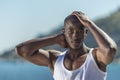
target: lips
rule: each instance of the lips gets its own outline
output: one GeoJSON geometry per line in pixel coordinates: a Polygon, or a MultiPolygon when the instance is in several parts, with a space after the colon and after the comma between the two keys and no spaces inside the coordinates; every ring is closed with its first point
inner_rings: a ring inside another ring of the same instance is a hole
{"type": "Polygon", "coordinates": [[[72,43],[80,43],[80,40],[74,40],[76,41],[72,41],[72,43]]]}

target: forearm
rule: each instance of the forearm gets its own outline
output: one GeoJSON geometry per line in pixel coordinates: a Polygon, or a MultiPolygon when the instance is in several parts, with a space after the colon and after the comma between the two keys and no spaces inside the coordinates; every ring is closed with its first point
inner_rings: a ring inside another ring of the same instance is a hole
{"type": "Polygon", "coordinates": [[[116,44],[104,31],[98,27],[97,26],[96,24],[91,21],[90,21],[87,26],[90,31],[93,35],[96,40],[97,43],[100,49],[107,50],[114,48],[116,48],[116,44]]]}
{"type": "Polygon", "coordinates": [[[16,46],[17,50],[17,53],[23,54],[21,53],[31,54],[37,50],[46,46],[53,45],[53,44],[57,44],[57,36],[59,35],[55,35],[51,36],[42,38],[33,39],[22,43],[16,46]]]}

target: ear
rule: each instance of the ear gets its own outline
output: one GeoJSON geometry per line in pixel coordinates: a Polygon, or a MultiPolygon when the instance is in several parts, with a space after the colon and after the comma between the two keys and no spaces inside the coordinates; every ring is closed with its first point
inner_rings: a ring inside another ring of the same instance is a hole
{"type": "Polygon", "coordinates": [[[65,29],[63,27],[62,32],[63,33],[65,33],[65,29]]]}
{"type": "Polygon", "coordinates": [[[86,37],[88,33],[88,29],[86,27],[85,29],[84,36],[86,37]]]}

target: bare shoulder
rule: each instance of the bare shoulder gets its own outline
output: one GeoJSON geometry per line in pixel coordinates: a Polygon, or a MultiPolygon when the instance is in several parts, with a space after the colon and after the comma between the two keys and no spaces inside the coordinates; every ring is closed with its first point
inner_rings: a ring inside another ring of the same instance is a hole
{"type": "Polygon", "coordinates": [[[94,48],[92,52],[92,54],[96,63],[98,67],[98,68],[104,72],[106,72],[106,65],[102,62],[101,61],[100,59],[102,59],[98,56],[101,56],[97,53],[98,49],[99,48],[94,48]]]}
{"type": "Polygon", "coordinates": [[[61,53],[61,51],[53,50],[48,50],[49,56],[49,58],[53,65],[54,65],[57,59],[57,58],[61,53]]]}
{"type": "Polygon", "coordinates": [[[53,73],[54,70],[54,66],[56,61],[58,57],[61,53],[61,51],[53,50],[47,50],[49,54],[49,59],[50,63],[49,67],[53,73]]]}
{"type": "Polygon", "coordinates": [[[61,51],[55,50],[47,50],[48,52],[52,54],[52,55],[57,57],[57,56],[61,54],[61,51]]]}
{"type": "Polygon", "coordinates": [[[42,55],[42,53],[47,57],[49,57],[47,58],[51,61],[49,62],[54,62],[54,60],[56,60],[59,55],[60,55],[61,51],[55,50],[47,50],[39,49],[39,51],[42,55]]]}

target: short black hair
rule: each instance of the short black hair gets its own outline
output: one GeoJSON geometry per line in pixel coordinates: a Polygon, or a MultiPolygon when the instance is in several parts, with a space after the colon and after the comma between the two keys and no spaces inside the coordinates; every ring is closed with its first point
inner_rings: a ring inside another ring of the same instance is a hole
{"type": "Polygon", "coordinates": [[[71,22],[70,23],[74,24],[79,22],[80,23],[79,19],[74,15],[70,15],[66,17],[64,21],[64,29],[65,27],[65,26],[70,25],[67,23],[71,22]]]}

